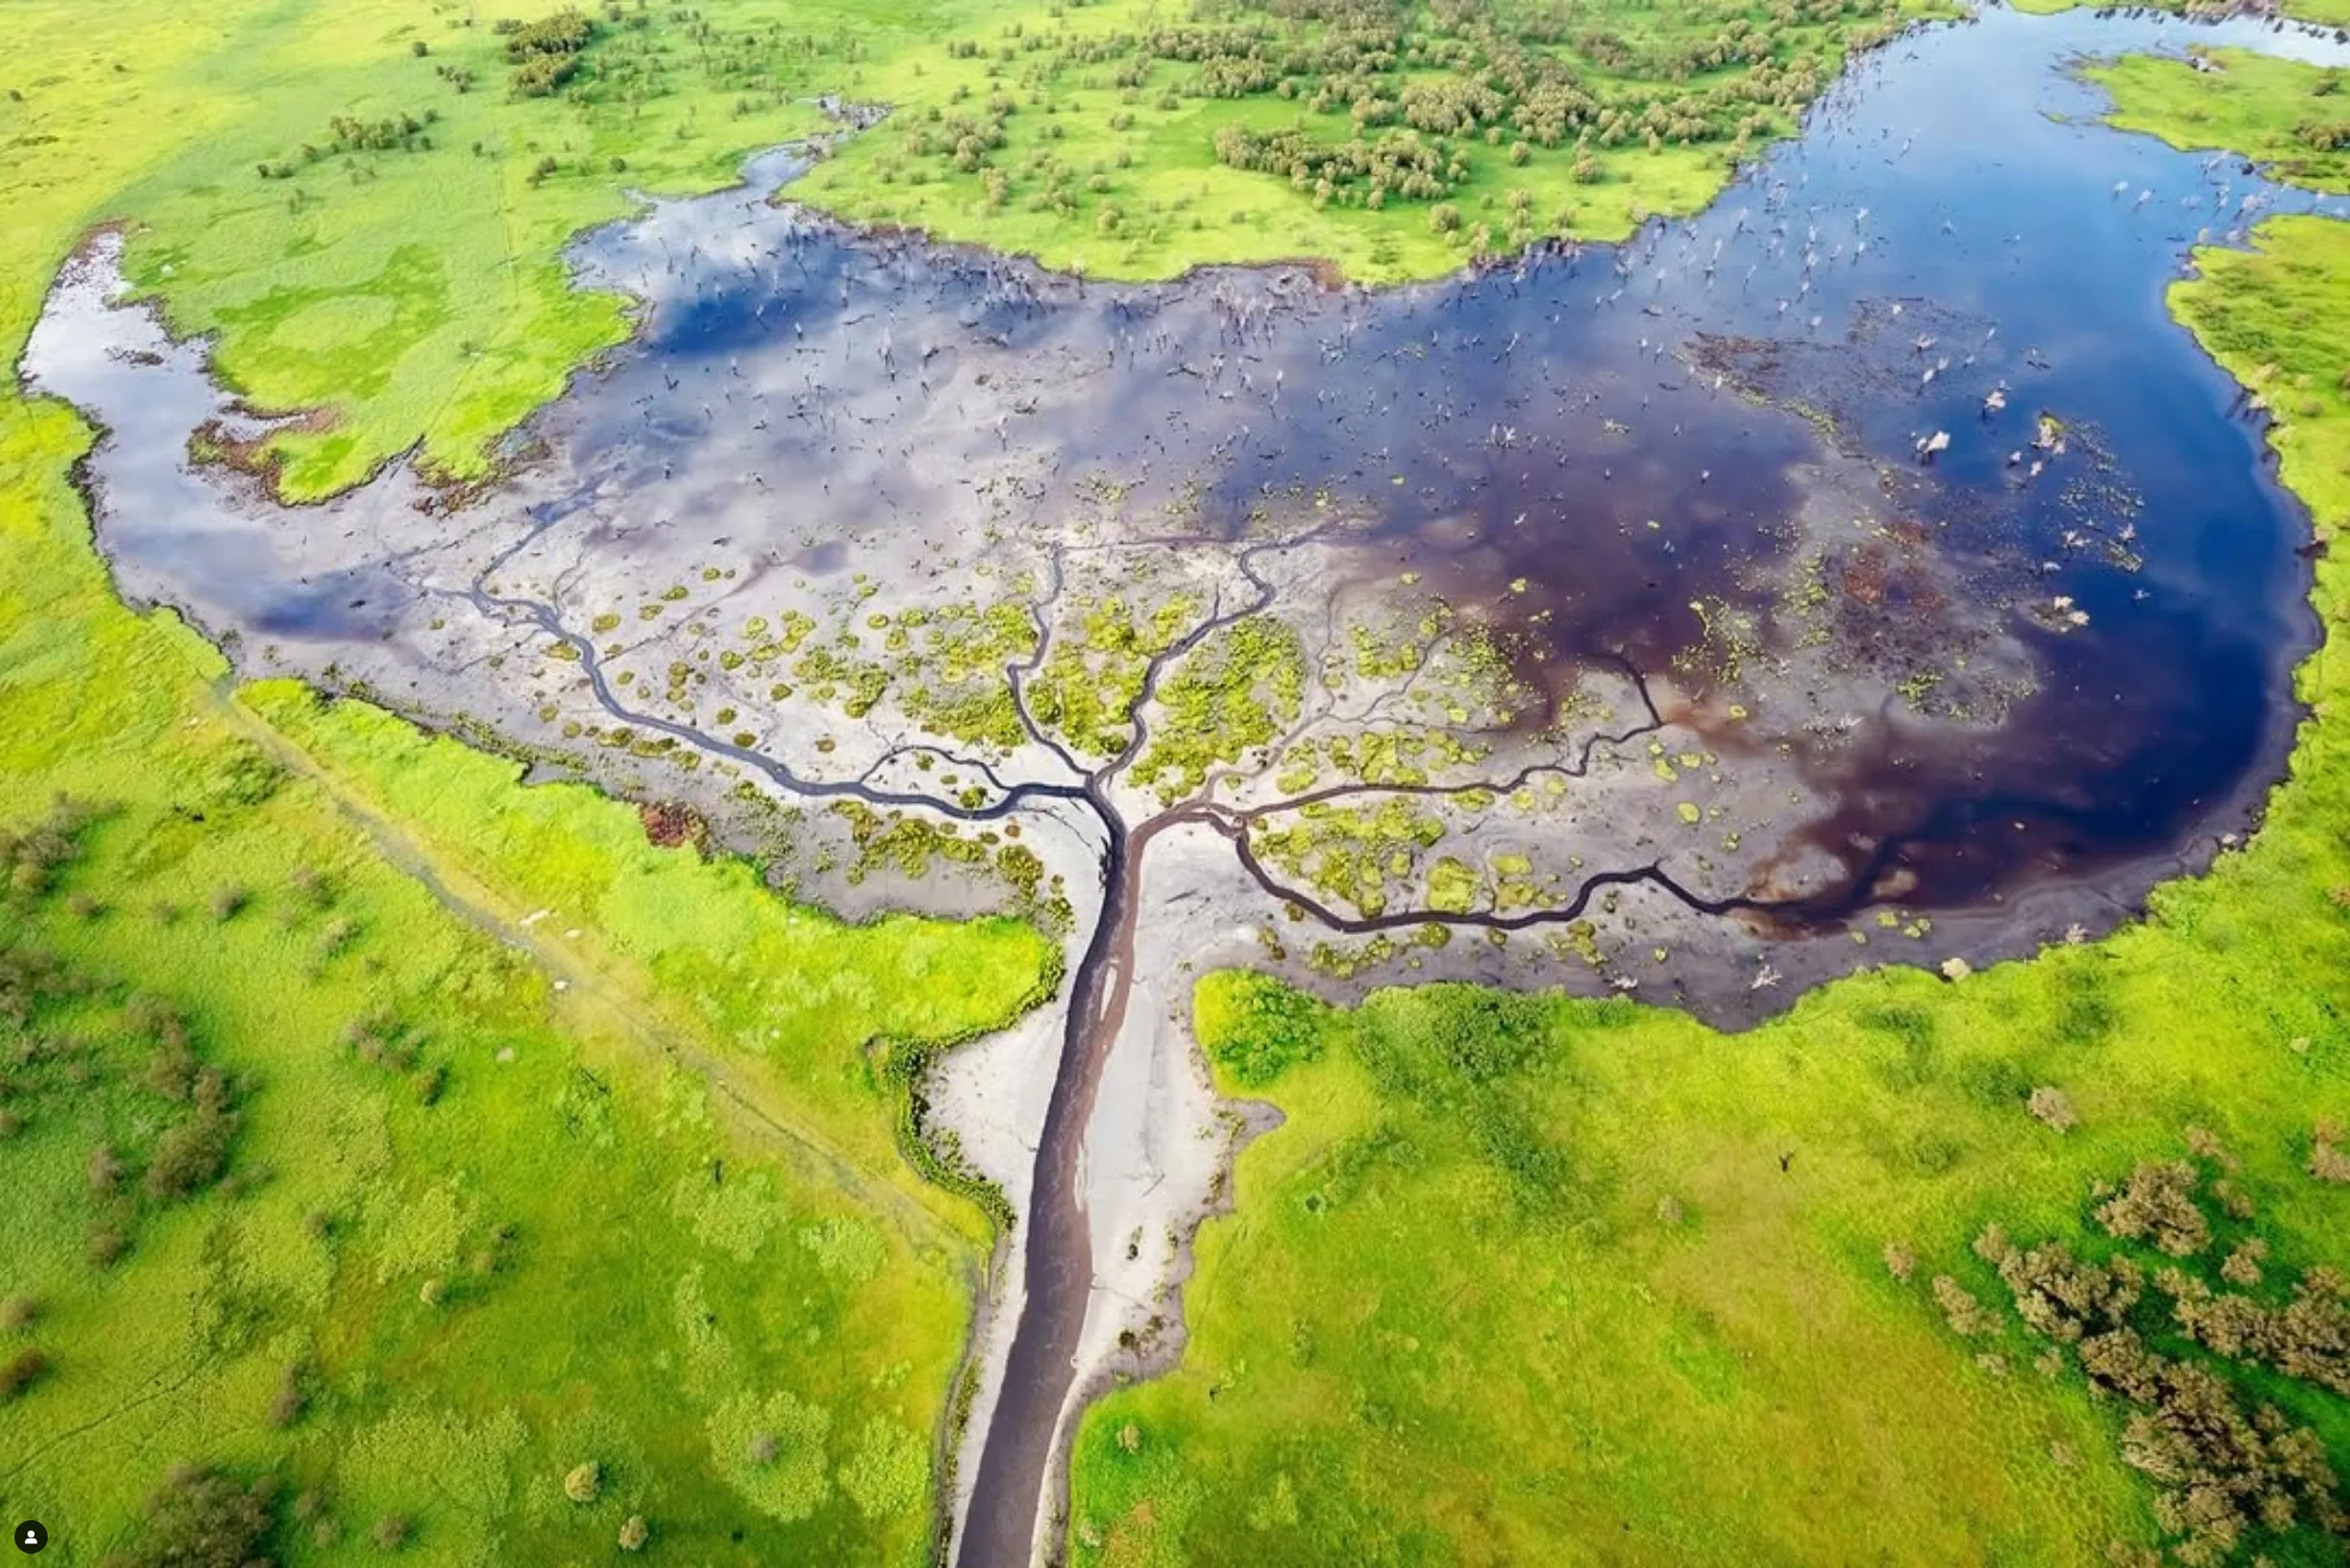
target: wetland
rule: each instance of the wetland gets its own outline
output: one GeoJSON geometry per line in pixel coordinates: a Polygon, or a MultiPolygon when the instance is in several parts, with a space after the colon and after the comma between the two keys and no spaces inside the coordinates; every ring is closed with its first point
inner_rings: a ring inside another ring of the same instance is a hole
{"type": "Polygon", "coordinates": [[[573,247],[576,282],[626,298],[635,333],[503,441],[493,477],[455,487],[397,460],[350,491],[288,506],[251,454],[280,423],[215,382],[203,339],[178,340],[125,291],[119,236],[94,235],[61,274],[25,354],[29,385],[70,402],[104,432],[79,472],[101,548],[125,597],[179,610],[251,676],[300,676],[644,797],[795,816],[801,892],[964,913],[979,885],[1056,933],[1068,977],[1051,1020],[938,1065],[929,1115],[1019,1217],[997,1269],[953,1508],[964,1563],[1011,1563],[1058,1536],[1077,1394],[1168,1361],[1181,1338],[1164,1303],[1234,1139],[1184,1036],[1182,976],[1246,961],[1334,996],[1403,978],[1470,978],[1665,1002],[1730,1028],[1757,1024],[1837,974],[1895,962],[1950,974],[2100,933],[2253,830],[2301,719],[2291,672],[2317,646],[2308,513],[2275,480],[2261,412],[2165,310],[2193,246],[2236,243],[2263,217],[2339,207],[2242,163],[2104,128],[2082,58],[2208,41],[2344,64],[2350,47],[2262,22],[1999,11],[1895,37],[1824,92],[1801,128],[1692,218],[1649,221],[1620,246],[1547,241],[1439,282],[1364,290],[1314,266],[1201,269],[1168,284],[1100,282],[912,233],[862,229],[792,200],[823,140],[754,157],[736,190],[657,203],[573,247]]]}

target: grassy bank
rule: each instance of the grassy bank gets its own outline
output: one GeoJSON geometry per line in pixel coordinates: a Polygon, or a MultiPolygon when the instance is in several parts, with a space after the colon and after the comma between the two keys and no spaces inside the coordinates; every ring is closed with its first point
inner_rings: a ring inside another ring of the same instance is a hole
{"type": "MultiPolygon", "coordinates": [[[[2350,0],[2281,0],[2273,10],[2287,17],[2320,27],[2350,27],[2350,0]]],[[[2185,16],[2216,18],[2238,14],[2244,8],[2230,0],[2152,0],[2147,9],[2172,11],[2185,16]]],[[[2052,14],[2078,8],[2088,0],[2006,0],[2014,10],[2028,13],[2052,14]]]]}
{"type": "Polygon", "coordinates": [[[2135,54],[2092,66],[2082,73],[2113,96],[2115,106],[2107,121],[2122,129],[2154,135],[2183,150],[2229,149],[2264,166],[2272,178],[2323,191],[2350,191],[2350,99],[2343,97],[2344,74],[2231,48],[2203,53],[2209,69],[2199,70],[2183,59],[2135,54]]]}
{"type": "Polygon", "coordinates": [[[1198,265],[1316,258],[1365,282],[1436,276],[1547,234],[1619,239],[1648,214],[1692,212],[1796,116],[1850,54],[1918,16],[1954,13],[1930,0],[1833,0],[1776,10],[1730,0],[1689,8],[1608,3],[1575,14],[1523,12],[1511,27],[1446,7],[1222,5],[1177,16],[1146,0],[1099,0],[1094,4],[990,13],[873,69],[864,91],[897,107],[891,120],[809,177],[800,194],[857,217],[915,227],[1103,276],[1163,278],[1198,265]]]}
{"type": "MultiPolygon", "coordinates": [[[[583,1561],[628,1548],[697,1561],[921,1561],[933,1528],[935,1445],[986,1240],[978,1210],[919,1181],[892,1146],[897,1094],[868,1042],[953,1038],[1017,1012],[1048,967],[1047,946],[1025,926],[900,922],[851,929],[770,898],[746,870],[647,845],[631,811],[577,790],[522,791],[512,770],[356,707],[321,708],[286,687],[227,695],[219,658],[169,618],[132,615],[113,597],[65,474],[90,436],[65,410],[9,395],[0,415],[0,813],[11,858],[0,916],[0,1514],[46,1519],[60,1562],[161,1561],[177,1527],[236,1522],[224,1492],[194,1481],[154,1501],[180,1461],[277,1481],[256,1546],[278,1560],[583,1561]],[[94,809],[53,819],[59,792],[94,809]]],[[[707,185],[730,176],[733,154],[808,124],[806,107],[732,89],[698,44],[642,105],[510,98],[502,36],[452,6],[259,7],[17,9],[0,78],[0,347],[12,361],[55,265],[90,223],[131,221],[138,267],[266,403],[333,402],[328,427],[287,444],[289,489],[322,490],[417,442],[453,472],[622,324],[614,302],[565,294],[553,251],[577,225],[623,210],[624,185],[707,185]],[[340,117],[367,127],[431,108],[430,144],[302,155],[340,117]]]]}
{"type": "MultiPolygon", "coordinates": [[[[2346,1389],[2192,1341],[2173,1297],[2211,1290],[2281,1311],[2309,1268],[2350,1266],[2350,1172],[2337,1157],[2350,1104],[2350,667],[2335,646],[2350,618],[2350,566],[2330,553],[2317,560],[2316,597],[2330,641],[2297,674],[2313,714],[2257,838],[2200,879],[2159,889],[2144,919],[2112,937],[1952,980],[1891,970],[1836,983],[1764,1028],[1726,1037],[1665,1012],[1448,989],[1379,993],[1354,1013],[1332,1012],[1233,974],[1202,985],[1195,1017],[1224,1090],[1272,1100],[1288,1120],[1240,1157],[1234,1214],[1206,1227],[1186,1305],[1193,1340],[1178,1373],[1109,1397],[1083,1422],[1076,1457],[1072,1551],[1080,1563],[1615,1561],[2106,1562],[2109,1543],[2212,1546],[2163,1478],[2169,1393],[2136,1401],[2023,1321],[1996,1235],[2179,1273],[2178,1293],[2149,1286],[2130,1319],[2147,1346],[2313,1436],[2337,1473],[2350,1461],[2346,1389]],[[2143,1162],[2189,1161],[2211,1240],[2173,1253],[2121,1235],[2100,1211],[2143,1162]]],[[[2350,225],[2292,217],[2264,224],[2252,252],[2209,249],[2171,295],[2175,313],[2273,411],[2283,475],[2331,541],[2350,519],[2350,225]]],[[[2305,1495],[2288,1531],[2251,1526],[2208,1560],[2339,1561],[2305,1495]]],[[[2187,138],[2231,137],[2213,100],[2187,138]]],[[[2117,77],[2126,114],[2140,76],[2117,77]]]]}

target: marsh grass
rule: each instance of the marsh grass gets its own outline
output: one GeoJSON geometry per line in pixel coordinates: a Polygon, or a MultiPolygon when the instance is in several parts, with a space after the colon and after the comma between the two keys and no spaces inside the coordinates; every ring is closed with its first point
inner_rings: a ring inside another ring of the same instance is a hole
{"type": "Polygon", "coordinates": [[[2230,150],[2265,166],[2274,179],[2321,190],[2350,192],[2350,75],[2234,48],[2205,52],[2214,70],[2199,71],[2181,58],[2132,54],[2088,68],[2083,74],[2113,96],[2114,108],[2106,120],[2119,128],[2153,135],[2186,151],[2230,150]]]}

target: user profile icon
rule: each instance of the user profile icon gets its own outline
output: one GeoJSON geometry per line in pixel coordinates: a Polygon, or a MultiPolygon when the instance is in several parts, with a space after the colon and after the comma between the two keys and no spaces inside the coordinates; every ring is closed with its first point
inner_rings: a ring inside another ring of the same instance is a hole
{"type": "Polygon", "coordinates": [[[28,1519],[17,1524],[13,1529],[11,1539],[20,1553],[28,1556],[39,1554],[48,1544],[49,1535],[45,1526],[39,1520],[28,1519]]]}

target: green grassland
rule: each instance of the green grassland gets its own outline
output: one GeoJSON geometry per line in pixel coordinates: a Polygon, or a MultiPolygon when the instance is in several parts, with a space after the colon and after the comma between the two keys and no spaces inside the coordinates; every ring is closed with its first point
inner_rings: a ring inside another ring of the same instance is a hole
{"type": "MultiPolygon", "coordinates": [[[[0,934],[19,1004],[0,1025],[6,1239],[0,1299],[30,1304],[0,1361],[37,1353],[48,1368],[0,1409],[0,1512],[49,1518],[71,1563],[138,1540],[140,1501],[183,1458],[282,1477],[280,1561],[376,1557],[376,1532],[403,1522],[419,1561],[585,1561],[611,1550],[630,1514],[692,1560],[919,1562],[932,1533],[933,1456],[988,1237],[977,1210],[921,1182],[891,1146],[896,1087],[872,1042],[955,1039],[1013,1015],[1050,977],[1049,947],[1025,925],[898,922],[850,929],[766,896],[746,868],[649,847],[629,810],[579,789],[516,789],[513,769],[352,704],[324,708],[283,686],[224,695],[216,657],[170,620],[134,617],[113,601],[55,481],[29,507],[11,490],[0,522],[13,562],[1,663],[0,820],[20,831],[47,817],[56,789],[94,808],[45,875],[12,871],[0,934]],[[226,1087],[226,1162],[187,1183],[157,1176],[185,1101],[157,1091],[160,1007],[226,1087]],[[557,1485],[586,1460],[603,1467],[598,1502],[572,1503],[557,1485]],[[99,1180],[101,1143],[121,1170],[99,1180]]],[[[79,435],[46,408],[25,422],[70,452],[79,435]]]]}
{"type": "MultiPolygon", "coordinates": [[[[905,1100],[894,1065],[1015,1014],[1052,976],[1049,946],[1025,925],[898,922],[850,929],[773,900],[745,868],[649,848],[629,811],[578,790],[521,790],[513,771],[352,705],[322,708],[285,687],[229,691],[219,657],[169,618],[132,615],[112,595],[66,473],[91,436],[67,411],[8,394],[0,420],[0,817],[11,849],[0,940],[9,1003],[0,1023],[0,1514],[47,1518],[61,1562],[159,1562],[189,1508],[147,1501],[181,1461],[277,1481],[266,1548],[277,1561],[587,1562],[642,1543],[684,1561],[921,1561],[934,1535],[942,1431],[990,1234],[981,1208],[917,1177],[896,1144],[905,1100]],[[73,834],[30,833],[62,792],[93,809],[73,834]]],[[[0,89],[0,345],[12,362],[54,266],[91,223],[133,224],[135,263],[263,403],[333,403],[329,429],[289,445],[287,488],[322,490],[417,443],[447,472],[479,471],[482,445],[625,327],[615,302],[564,294],[554,248],[575,227],[623,210],[622,185],[706,186],[729,177],[735,154],[808,124],[805,107],[738,91],[695,56],[641,107],[509,97],[499,35],[428,5],[76,9],[13,7],[0,89]],[[429,108],[434,145],[304,161],[300,143],[429,108]],[[439,65],[478,73],[460,95],[439,65]]],[[[799,26],[838,33],[840,15],[795,6],[799,26]]],[[[855,38],[882,36],[891,19],[859,9],[855,38]]]]}
{"type": "MultiPolygon", "coordinates": [[[[1206,981],[1194,1015],[1222,1089],[1275,1102],[1288,1120],[1240,1157],[1231,1215],[1205,1227],[1185,1308],[1193,1338],[1178,1372],[1116,1393],[1088,1414],[1076,1446],[1073,1557],[1099,1564],[1601,1562],[2103,1562],[2168,1542],[2173,1561],[2339,1562],[2304,1497],[2295,1529],[2221,1540],[2163,1502],[2162,1405],[2093,1394],[2081,1361],[2024,1328],[1983,1230],[2181,1270],[2180,1291],[2229,1290],[2233,1251],[2249,1236],[2268,1248],[2261,1310],[2281,1309],[2302,1270],[2350,1267],[2350,1166],[2339,1155],[2350,1080],[2350,668],[2336,645],[2350,621],[2350,562],[2319,557],[2315,599],[2332,640],[2297,672],[2312,716],[2259,835],[2203,878],[2160,888],[2145,918],[2111,937],[1951,980],[1890,969],[1838,982],[1754,1032],[1724,1036],[1667,1012],[1450,989],[1380,992],[1353,1013],[1328,1010],[1243,975],[1206,981]],[[2217,1240],[2176,1258],[2109,1233],[2098,1188],[2191,1149],[2217,1240]]],[[[2308,501],[2319,539],[2338,540],[2350,510],[2350,224],[2292,216],[2262,225],[2252,251],[2207,249],[2170,296],[2178,317],[2269,406],[2284,480],[2308,501]]],[[[2314,1433],[2338,1472],[2350,1459],[2350,1391],[2192,1347],[2153,1291],[2135,1319],[2148,1343],[2314,1433]]],[[[2179,137],[2242,146],[2274,113],[2224,88],[2179,137]]],[[[2125,116],[2147,119],[2136,68],[2110,77],[2125,116]]]]}
{"type": "Polygon", "coordinates": [[[2227,147],[2267,167],[2273,178],[2331,192],[2350,191],[2350,98],[2344,97],[2344,75],[2232,48],[2205,53],[2215,69],[2200,72],[2182,59],[2134,54],[2089,68],[2084,74],[2113,96],[2116,106],[2107,120],[2122,129],[2154,135],[2187,151],[2227,147]]]}
{"type": "Polygon", "coordinates": [[[799,194],[851,215],[1037,256],[1050,266],[1123,278],[1165,277],[1198,265],[1316,258],[1360,281],[1433,277],[1547,234],[1620,239],[1647,215],[1699,208],[1766,140],[1791,132],[1796,115],[1847,56],[1918,16],[1951,13],[1929,0],[1828,0],[1770,8],[1735,0],[1593,7],[1229,3],[1172,12],[1149,0],[1100,1],[1012,12],[908,51],[868,74],[865,93],[897,107],[891,120],[810,176],[799,194]]]}

